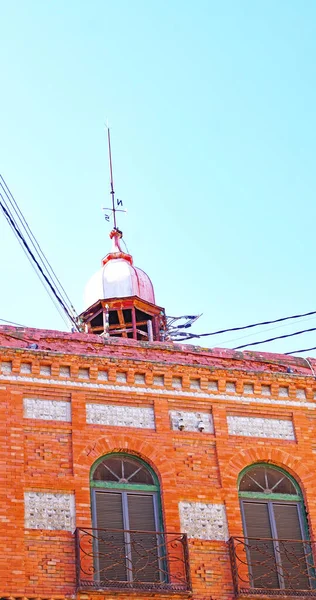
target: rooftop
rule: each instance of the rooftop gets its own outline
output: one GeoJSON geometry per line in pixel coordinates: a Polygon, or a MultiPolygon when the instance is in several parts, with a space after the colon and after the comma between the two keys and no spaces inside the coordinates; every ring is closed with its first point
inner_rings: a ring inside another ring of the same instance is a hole
{"type": "Polygon", "coordinates": [[[289,373],[305,376],[315,375],[312,371],[316,371],[316,359],[310,358],[295,357],[282,354],[247,351],[243,352],[219,348],[205,348],[193,345],[170,342],[143,342],[130,339],[116,338],[112,337],[107,339],[93,334],[65,332],[51,330],[1,325],[0,330],[0,347],[9,349],[24,350],[42,354],[51,353],[120,358],[124,359],[153,360],[173,364],[191,365],[213,368],[221,368],[256,372],[289,373]]]}

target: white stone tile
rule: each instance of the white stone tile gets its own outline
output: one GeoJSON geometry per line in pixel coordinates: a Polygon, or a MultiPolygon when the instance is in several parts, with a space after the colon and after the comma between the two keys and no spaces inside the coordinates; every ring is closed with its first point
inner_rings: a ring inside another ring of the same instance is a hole
{"type": "Polygon", "coordinates": [[[58,530],[75,531],[75,505],[74,494],[68,493],[42,492],[36,492],[33,491],[24,493],[25,511],[25,527],[32,529],[58,530]]]}
{"type": "Polygon", "coordinates": [[[200,389],[201,387],[201,380],[198,378],[192,378],[190,381],[190,387],[193,389],[200,389]]]}
{"type": "Polygon", "coordinates": [[[51,365],[41,365],[40,368],[40,374],[43,375],[50,376],[51,374],[51,365]]]}
{"type": "Polygon", "coordinates": [[[289,395],[289,390],[288,386],[281,386],[279,387],[279,391],[278,393],[280,397],[288,397],[289,395]]]}
{"type": "Polygon", "coordinates": [[[127,372],[117,372],[116,380],[120,382],[126,383],[127,381],[127,372]]]}
{"type": "Polygon", "coordinates": [[[86,404],[86,419],[88,424],[95,424],[121,427],[132,427],[148,429],[155,429],[154,410],[150,407],[136,407],[117,405],[93,404],[86,404]]]}
{"type": "Polygon", "coordinates": [[[84,379],[89,379],[90,375],[90,369],[88,368],[79,368],[78,375],[79,378],[84,379]]]}
{"type": "Polygon", "coordinates": [[[107,381],[108,381],[108,371],[106,370],[99,370],[98,373],[98,377],[97,375],[98,380],[107,381]]]}
{"type": "Polygon", "coordinates": [[[55,400],[35,398],[25,398],[23,399],[24,413],[25,418],[49,420],[63,421],[70,422],[71,420],[71,406],[70,402],[55,400]]]}
{"type": "Polygon", "coordinates": [[[173,430],[179,430],[179,421],[181,418],[184,426],[183,429],[186,431],[200,431],[199,426],[202,420],[204,427],[204,433],[214,433],[213,419],[211,413],[201,412],[179,411],[174,410],[170,410],[169,413],[171,422],[171,426],[173,430]]]}
{"type": "Polygon", "coordinates": [[[1,372],[4,373],[11,373],[12,371],[12,362],[10,361],[2,361],[1,364],[1,372]]]}
{"type": "Polygon", "coordinates": [[[182,377],[173,377],[172,380],[172,386],[176,388],[182,388],[182,377]]]}
{"type": "Polygon", "coordinates": [[[60,369],[60,376],[63,377],[70,377],[70,366],[61,366],[60,369]]]}
{"type": "Polygon", "coordinates": [[[180,501],[179,507],[181,530],[187,534],[189,538],[193,538],[207,540],[227,541],[229,537],[228,530],[225,506],[222,504],[206,504],[198,502],[190,502],[180,501]]]}
{"type": "Polygon", "coordinates": [[[234,435],[267,438],[271,438],[289,440],[295,440],[294,430],[292,421],[272,418],[241,416],[227,416],[228,430],[230,435],[234,435]]]}
{"type": "Polygon", "coordinates": [[[254,394],[254,385],[252,384],[244,384],[244,388],[243,386],[244,392],[246,394],[254,394]]]}
{"type": "Polygon", "coordinates": [[[261,390],[262,395],[266,396],[270,396],[271,394],[271,386],[269,385],[262,385],[261,390]]]}
{"type": "Polygon", "coordinates": [[[227,381],[226,386],[226,390],[227,392],[231,392],[235,393],[236,391],[236,384],[235,382],[231,382],[227,381]]]}

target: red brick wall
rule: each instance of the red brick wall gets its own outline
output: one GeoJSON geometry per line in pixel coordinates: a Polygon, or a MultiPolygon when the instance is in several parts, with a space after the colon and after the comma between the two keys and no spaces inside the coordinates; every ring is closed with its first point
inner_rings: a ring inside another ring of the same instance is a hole
{"type": "MultiPolygon", "coordinates": [[[[237,489],[237,476],[244,467],[257,461],[270,462],[286,469],[301,485],[307,507],[311,536],[316,525],[316,503],[314,465],[316,446],[314,438],[316,412],[308,407],[280,404],[268,405],[264,396],[261,403],[228,402],[216,396],[224,393],[226,379],[237,382],[236,394],[242,394],[243,381],[255,383],[255,393],[247,396],[247,400],[260,396],[260,383],[272,384],[272,398],[278,400],[277,385],[290,385],[290,400],[296,401],[295,388],[305,387],[307,402],[314,403],[314,381],[312,377],[297,377],[292,375],[225,370],[224,359],[222,369],[211,373],[209,369],[160,363],[138,363],[84,357],[84,361],[76,356],[53,357],[48,354],[42,357],[10,350],[6,352],[6,361],[11,353],[13,360],[13,375],[19,374],[19,360],[35,362],[32,375],[13,381],[0,380],[0,537],[1,543],[0,564],[0,597],[75,598],[75,559],[73,534],[66,531],[33,530],[24,528],[24,491],[38,491],[75,492],[76,524],[80,527],[91,527],[89,475],[92,464],[100,457],[110,452],[123,450],[140,456],[154,468],[160,478],[164,524],[166,531],[181,532],[178,504],[181,500],[187,501],[225,504],[230,535],[243,535],[237,489]],[[128,371],[127,387],[133,384],[134,372],[146,372],[147,387],[152,382],[153,370],[165,374],[165,387],[170,394],[153,396],[145,392],[102,390],[64,386],[64,379],[60,378],[61,385],[49,382],[52,377],[58,381],[60,364],[72,365],[72,381],[78,381],[79,364],[90,369],[90,381],[96,381],[96,368],[99,364],[110,369],[109,384],[116,382],[115,367],[128,371]],[[135,406],[154,406],[156,430],[87,425],[85,409],[86,402],[113,403],[135,406]],[[228,436],[226,414],[293,418],[296,441],[228,436]],[[23,396],[72,400],[72,423],[23,418],[23,396]],[[170,430],[169,409],[213,411],[215,434],[170,430]],[[219,392],[210,394],[209,399],[194,396],[180,397],[175,395],[171,384],[172,376],[183,376],[183,390],[190,391],[189,378],[201,377],[201,390],[207,390],[207,378],[219,379],[219,392]],[[52,363],[52,374],[46,383],[35,381],[39,376],[39,362],[44,359],[52,363]]],[[[228,550],[225,542],[191,539],[190,544],[190,562],[194,600],[232,599],[233,592],[228,550]]],[[[95,597],[121,600],[138,594],[91,593],[77,595],[83,600],[95,597]]],[[[169,596],[161,594],[154,597],[161,599],[169,596]]]]}

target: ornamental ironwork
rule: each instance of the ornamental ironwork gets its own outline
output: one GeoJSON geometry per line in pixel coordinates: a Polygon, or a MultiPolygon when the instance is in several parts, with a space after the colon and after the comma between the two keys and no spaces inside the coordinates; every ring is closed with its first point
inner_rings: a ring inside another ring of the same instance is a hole
{"type": "Polygon", "coordinates": [[[109,529],[76,528],[76,564],[77,590],[93,590],[120,589],[158,591],[173,593],[191,591],[187,536],[183,533],[171,533],[109,529]]]}
{"type": "Polygon", "coordinates": [[[315,543],[308,540],[267,539],[237,537],[231,537],[229,541],[230,556],[235,594],[236,598],[243,595],[267,595],[316,597],[316,573],[315,569],[316,549],[315,543]]]}

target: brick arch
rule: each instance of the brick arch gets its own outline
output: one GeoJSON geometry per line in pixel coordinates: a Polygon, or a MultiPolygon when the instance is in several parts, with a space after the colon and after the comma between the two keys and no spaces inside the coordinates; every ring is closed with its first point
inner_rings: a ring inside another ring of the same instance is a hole
{"type": "Polygon", "coordinates": [[[307,487],[310,493],[312,488],[316,489],[315,478],[312,472],[303,463],[301,458],[296,458],[295,455],[276,448],[263,448],[253,448],[241,451],[232,457],[227,464],[222,476],[223,486],[237,489],[237,483],[240,472],[246,467],[259,462],[263,462],[272,464],[285,470],[297,481],[304,496],[307,487]]]}
{"type": "Polygon", "coordinates": [[[135,435],[121,434],[104,435],[104,434],[85,447],[85,448],[80,454],[76,462],[75,468],[90,473],[90,469],[96,460],[107,454],[115,452],[122,452],[131,454],[144,460],[153,470],[157,474],[160,484],[164,479],[175,480],[175,473],[170,456],[163,446],[159,445],[155,445],[135,435]]]}

